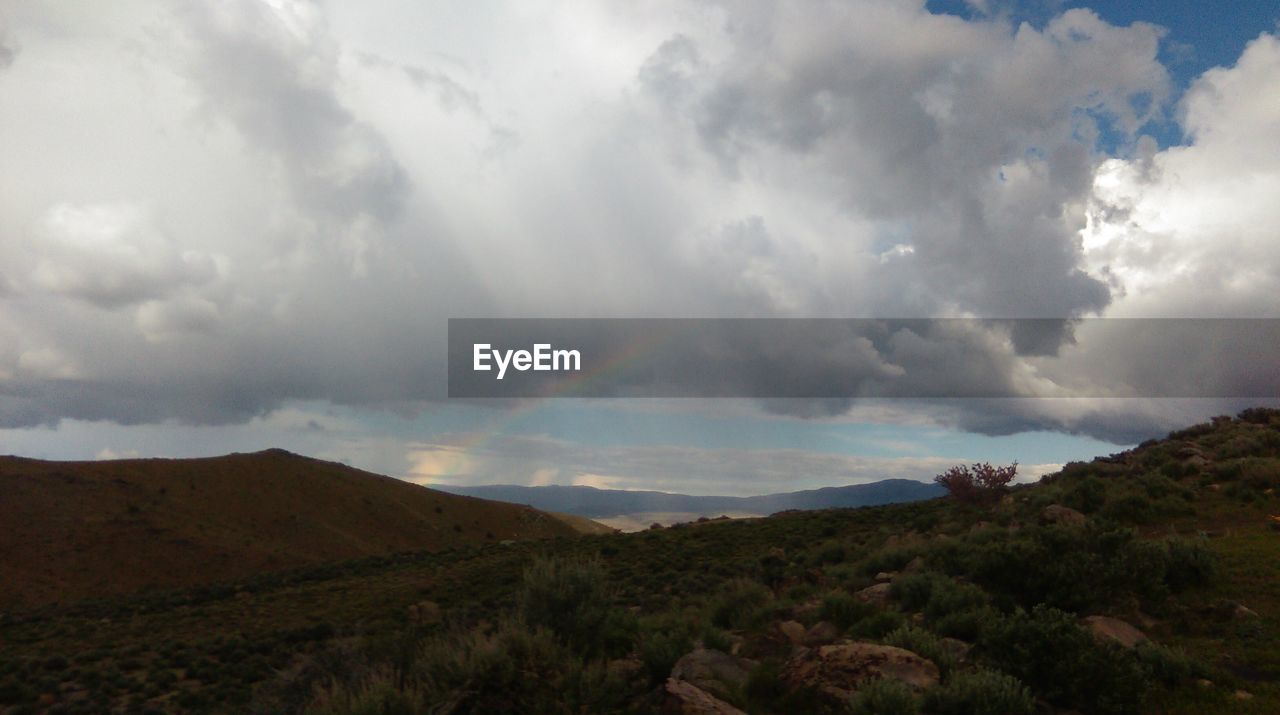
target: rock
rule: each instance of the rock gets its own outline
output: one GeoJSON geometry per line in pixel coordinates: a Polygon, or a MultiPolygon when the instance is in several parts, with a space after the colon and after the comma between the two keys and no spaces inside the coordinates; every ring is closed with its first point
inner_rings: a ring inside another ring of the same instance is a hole
{"type": "Polygon", "coordinates": [[[822,621],[817,623],[806,632],[803,639],[802,644],[811,647],[829,644],[838,639],[840,634],[839,628],[834,624],[828,621],[822,621]]]}
{"type": "Polygon", "coordinates": [[[746,715],[744,712],[704,691],[689,682],[669,677],[663,689],[665,696],[661,712],[685,715],[746,715]]]}
{"type": "Polygon", "coordinates": [[[499,545],[504,546],[512,546],[518,543],[514,540],[510,539],[499,540],[499,545]]]}
{"type": "Polygon", "coordinates": [[[885,606],[889,602],[890,596],[891,584],[887,583],[879,583],[858,591],[853,595],[863,602],[878,606],[885,606]]]}
{"type": "Polygon", "coordinates": [[[898,572],[879,572],[874,576],[874,581],[878,583],[890,582],[898,576],[898,572]]]}
{"type": "Polygon", "coordinates": [[[859,641],[851,643],[847,641],[800,651],[788,661],[782,670],[781,679],[790,688],[810,688],[834,705],[843,705],[862,682],[877,678],[886,678],[901,681],[916,690],[924,690],[939,685],[939,671],[934,663],[902,648],[859,641]]]}
{"type": "Polygon", "coordinates": [[[1133,648],[1137,643],[1148,640],[1147,636],[1137,628],[1122,620],[1105,616],[1096,615],[1083,618],[1083,623],[1098,640],[1115,642],[1125,648],[1133,648]]]}
{"type": "Polygon", "coordinates": [[[1074,525],[1084,523],[1086,519],[1084,514],[1074,509],[1058,504],[1046,506],[1040,515],[1043,522],[1050,524],[1074,525]]]}
{"type": "Polygon", "coordinates": [[[910,619],[911,625],[919,626],[923,626],[925,623],[925,615],[921,612],[916,612],[911,614],[910,619]]]}
{"type": "Polygon", "coordinates": [[[1197,686],[1204,689],[1208,689],[1213,687],[1214,683],[1207,679],[1201,678],[1196,681],[1197,686]]]}
{"type": "Polygon", "coordinates": [[[688,682],[707,692],[719,697],[723,697],[744,685],[755,662],[727,654],[717,650],[699,648],[683,656],[675,665],[671,673],[671,678],[688,682]]]}
{"type": "Polygon", "coordinates": [[[925,562],[923,556],[916,556],[903,567],[902,572],[905,573],[917,573],[923,571],[925,568],[925,562]]]}
{"type": "Polygon", "coordinates": [[[1234,695],[1235,699],[1242,701],[1247,701],[1253,699],[1253,694],[1247,691],[1243,690],[1235,690],[1234,695]]]}
{"type": "Polygon", "coordinates": [[[940,641],[943,650],[950,654],[958,661],[962,663],[967,661],[968,656],[972,648],[972,645],[964,641],[955,638],[947,637],[943,637],[940,641]]]}
{"type": "Polygon", "coordinates": [[[1241,604],[1235,604],[1230,615],[1236,620],[1246,620],[1259,618],[1259,615],[1251,609],[1241,604]]]}
{"type": "Polygon", "coordinates": [[[411,623],[418,625],[432,625],[440,622],[442,618],[442,613],[439,605],[431,601],[423,601],[408,607],[408,616],[411,623]]]}
{"type": "Polygon", "coordinates": [[[766,558],[773,559],[786,562],[786,555],[785,550],[780,547],[771,547],[766,553],[766,558]]]}
{"type": "Polygon", "coordinates": [[[793,619],[801,621],[807,621],[816,617],[823,610],[823,603],[821,599],[811,599],[792,608],[791,613],[793,619]]]}
{"type": "Polygon", "coordinates": [[[1220,492],[1222,488],[1221,484],[1215,483],[1211,483],[1205,486],[1208,491],[1215,492],[1220,492]]]}
{"type": "Polygon", "coordinates": [[[780,622],[777,626],[778,631],[791,643],[795,645],[802,643],[806,634],[806,630],[802,623],[792,620],[780,622]]]}

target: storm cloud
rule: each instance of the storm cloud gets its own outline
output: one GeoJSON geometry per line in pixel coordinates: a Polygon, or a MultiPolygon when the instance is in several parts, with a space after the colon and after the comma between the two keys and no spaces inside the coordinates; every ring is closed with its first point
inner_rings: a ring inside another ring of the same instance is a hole
{"type": "MultiPolygon", "coordinates": [[[[1280,313],[1279,144],[1271,98],[1280,92],[1280,42],[1264,33],[1235,65],[1209,71],[1178,98],[1158,57],[1164,31],[1152,24],[1112,25],[1085,9],[1069,10],[1040,26],[933,14],[919,1],[601,5],[592,3],[516,4],[466,9],[390,3],[361,9],[303,2],[228,2],[199,8],[136,0],[76,13],[32,6],[14,10],[0,28],[0,295],[0,427],[53,425],[64,419],[208,425],[246,423],[301,399],[410,413],[445,397],[446,320],[451,317],[1273,317],[1280,313]],[[1168,113],[1188,132],[1188,144],[1161,148],[1141,132],[1168,113]]],[[[972,376],[999,385],[1144,380],[1142,351],[1121,352],[1122,336],[1065,330],[903,338],[890,347],[903,359],[976,350],[997,369],[972,376]]],[[[1128,437],[1204,411],[1206,405],[1031,401],[922,403],[920,413],[945,426],[993,434],[1039,429],[1128,437]]],[[[1167,379],[1237,380],[1252,362],[1212,356],[1167,379]]],[[[856,405],[847,401],[766,401],[767,411],[819,419],[843,414],[856,405]]]]}

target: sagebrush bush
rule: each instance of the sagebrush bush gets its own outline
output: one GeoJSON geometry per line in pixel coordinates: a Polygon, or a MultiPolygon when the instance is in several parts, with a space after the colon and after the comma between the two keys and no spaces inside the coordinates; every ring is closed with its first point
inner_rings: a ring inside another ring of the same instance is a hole
{"type": "Polygon", "coordinates": [[[890,632],[881,640],[885,644],[905,649],[932,661],[939,669],[940,673],[944,679],[954,670],[957,664],[957,658],[944,647],[940,638],[929,630],[909,625],[905,625],[890,632]]]}
{"type": "Polygon", "coordinates": [[[919,702],[915,694],[909,686],[898,680],[879,678],[861,683],[849,702],[848,711],[853,715],[914,715],[919,712],[919,702]]]}
{"type": "Polygon", "coordinates": [[[1075,616],[1047,606],[1038,606],[1030,612],[1020,611],[991,625],[984,634],[979,646],[982,657],[1000,670],[1015,676],[1047,700],[1059,706],[1068,706],[1099,715],[1123,715],[1138,712],[1150,682],[1144,669],[1133,655],[1114,645],[1101,643],[1078,625],[1075,616]]]}
{"type": "Polygon", "coordinates": [[[938,715],[1031,715],[1035,710],[1035,700],[1030,690],[1017,678],[1001,672],[988,669],[956,672],[941,686],[930,691],[926,697],[926,706],[929,711],[938,715]]]}
{"type": "Polygon", "coordinates": [[[607,574],[599,559],[583,560],[552,558],[537,558],[526,568],[519,597],[520,614],[529,627],[545,627],[576,651],[589,655],[625,652],[635,627],[628,623],[628,615],[613,605],[613,594],[608,584],[607,574]]]}
{"type": "Polygon", "coordinates": [[[845,592],[834,592],[823,598],[819,616],[821,620],[829,621],[833,623],[843,631],[876,612],[876,608],[859,600],[855,597],[845,592]]]}
{"type": "Polygon", "coordinates": [[[405,678],[429,704],[451,713],[537,712],[541,713],[614,712],[622,710],[635,693],[605,667],[603,660],[585,660],[547,629],[530,627],[517,621],[506,621],[499,624],[493,633],[474,631],[457,635],[435,637],[424,642],[414,668],[405,678]]]}
{"type": "Polygon", "coordinates": [[[331,682],[316,689],[312,700],[303,711],[307,715],[416,715],[425,711],[427,704],[422,694],[413,686],[402,686],[392,672],[386,669],[379,669],[354,683],[331,682]]]}
{"type": "Polygon", "coordinates": [[[749,579],[736,579],[727,584],[724,591],[716,598],[712,610],[712,623],[720,628],[737,629],[752,627],[760,624],[766,616],[766,608],[772,598],[772,593],[760,583],[749,579]]]}

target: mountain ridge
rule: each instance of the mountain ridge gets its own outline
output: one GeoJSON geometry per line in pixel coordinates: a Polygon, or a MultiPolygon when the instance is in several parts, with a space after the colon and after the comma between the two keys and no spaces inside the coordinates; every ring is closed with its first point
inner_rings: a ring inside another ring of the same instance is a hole
{"type": "Polygon", "coordinates": [[[733,512],[765,515],[793,509],[806,510],[868,506],[916,501],[942,496],[946,491],[936,484],[896,478],[867,483],[769,494],[748,497],[687,495],[660,491],[603,489],[587,486],[548,485],[535,487],[515,485],[443,486],[436,487],[451,493],[529,505],[535,508],[562,512],[593,518],[622,516],[628,514],[659,512],[677,512],[690,513],[733,512]]]}

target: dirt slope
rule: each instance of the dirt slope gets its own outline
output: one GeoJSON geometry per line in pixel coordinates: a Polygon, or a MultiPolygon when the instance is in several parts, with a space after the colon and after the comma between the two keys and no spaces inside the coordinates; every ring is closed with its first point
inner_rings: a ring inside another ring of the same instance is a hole
{"type": "Polygon", "coordinates": [[[0,456],[0,608],[22,607],[157,587],[172,587],[231,579],[261,572],[406,550],[433,550],[483,542],[573,535],[576,528],[562,520],[528,507],[448,494],[391,478],[278,450],[201,459],[146,459],[82,462],[52,462],[0,456]]]}

